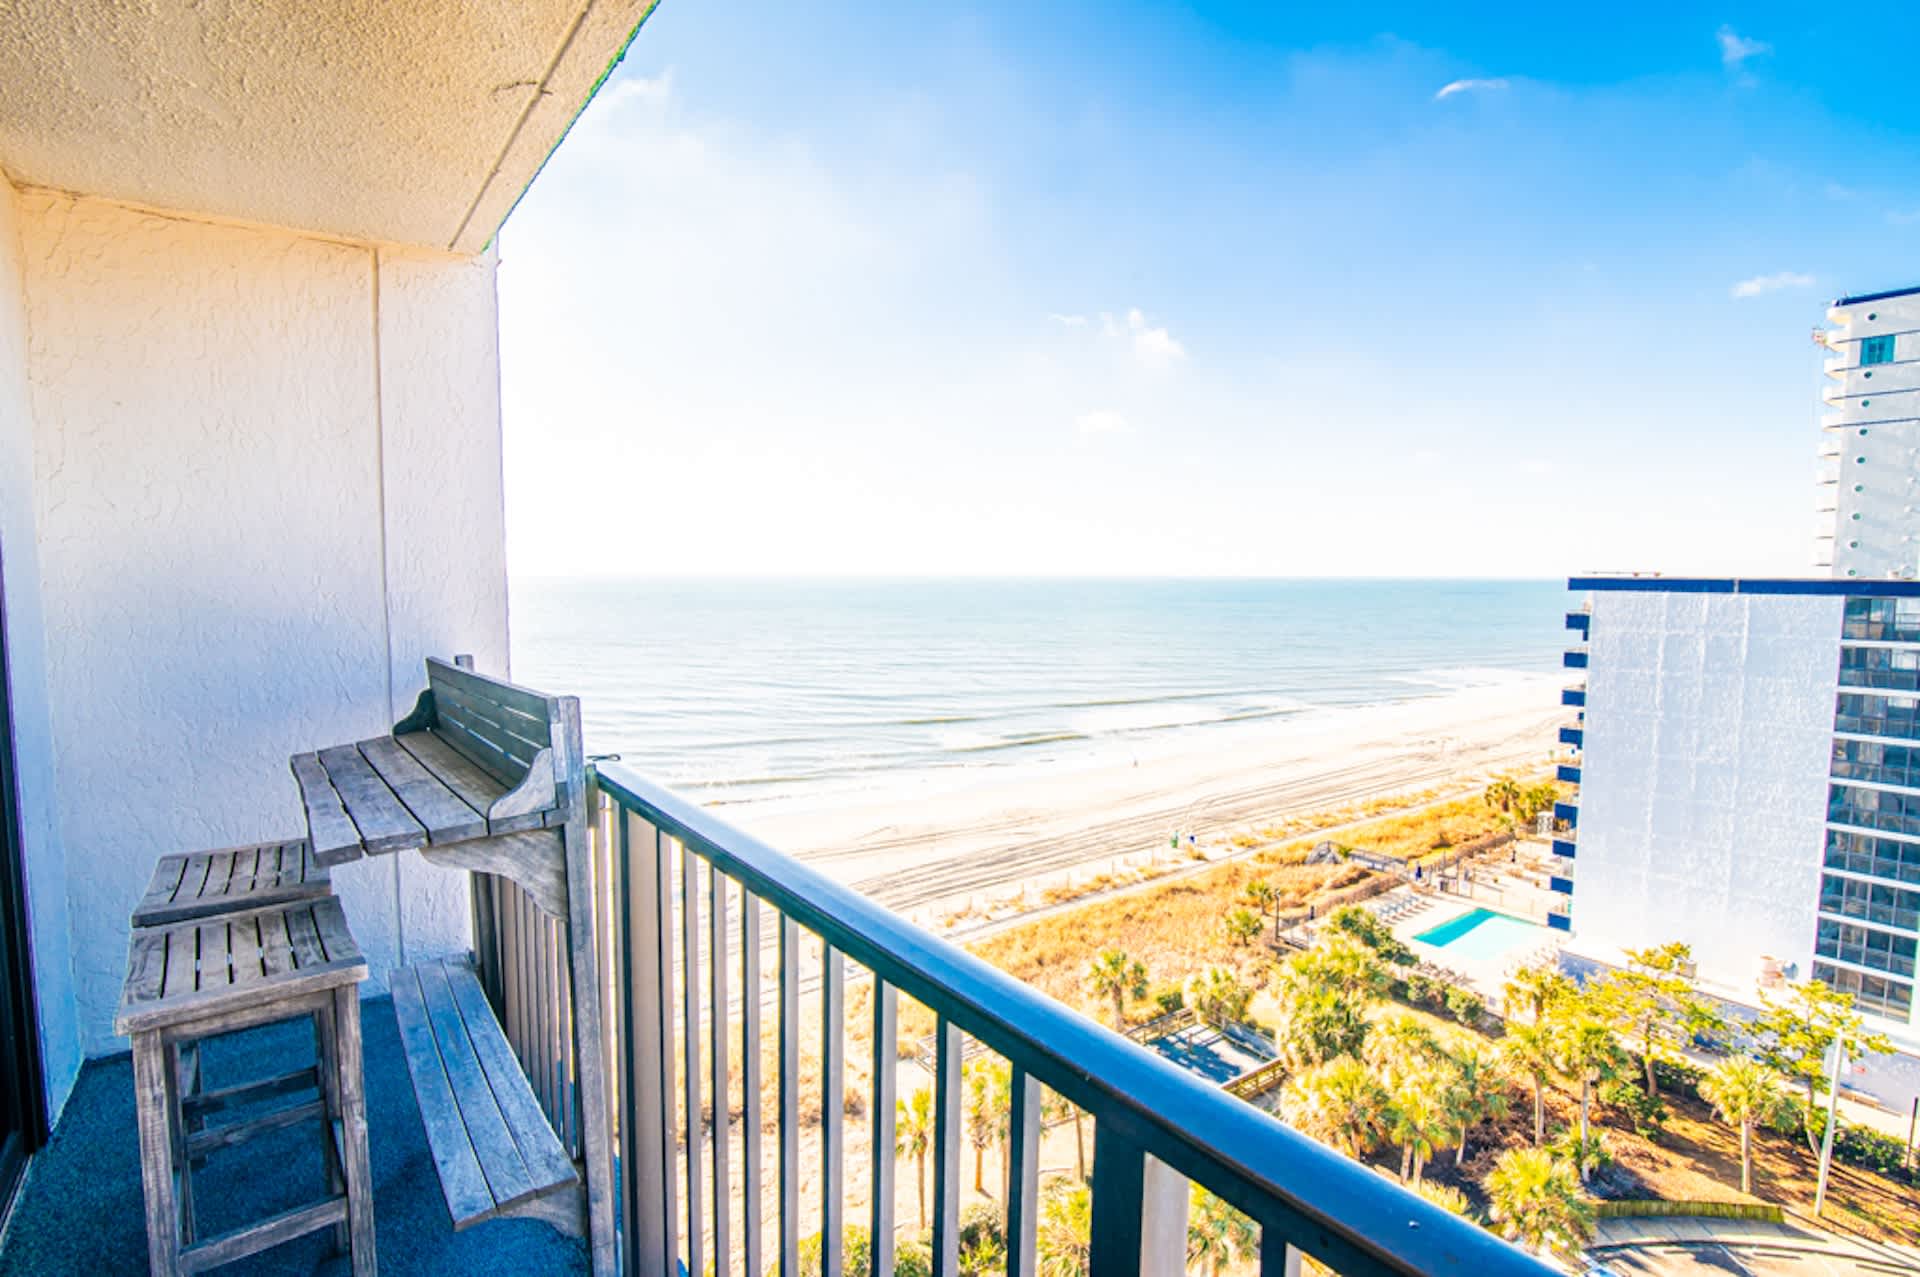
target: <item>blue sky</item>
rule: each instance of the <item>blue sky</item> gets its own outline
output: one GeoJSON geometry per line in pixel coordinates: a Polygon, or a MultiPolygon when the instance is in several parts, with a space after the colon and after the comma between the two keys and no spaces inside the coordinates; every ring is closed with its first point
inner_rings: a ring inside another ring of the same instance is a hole
{"type": "Polygon", "coordinates": [[[1310,6],[773,5],[665,0],[499,237],[510,556],[513,572],[672,574],[1552,575],[1611,568],[1792,574],[1810,571],[1820,360],[1808,334],[1835,295],[1920,283],[1920,99],[1912,79],[1920,9],[1912,6],[1310,6]]]}

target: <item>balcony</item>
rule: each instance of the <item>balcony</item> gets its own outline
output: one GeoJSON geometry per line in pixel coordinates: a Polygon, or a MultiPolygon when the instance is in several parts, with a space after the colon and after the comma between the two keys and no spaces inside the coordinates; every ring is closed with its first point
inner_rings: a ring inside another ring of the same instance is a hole
{"type": "Polygon", "coordinates": [[[1563,655],[1563,667],[1571,669],[1584,669],[1588,667],[1588,652],[1583,649],[1567,650],[1563,655]]]}
{"type": "Polygon", "coordinates": [[[1556,768],[1556,779],[1562,782],[1576,785],[1580,783],[1581,775],[1581,768],[1574,764],[1559,764],[1556,768]]]}
{"type": "MultiPolygon", "coordinates": [[[[804,1271],[803,1242],[820,1255],[818,1271],[891,1271],[898,1237],[914,1242],[912,1159],[896,1159],[895,1119],[903,1062],[904,1013],[932,1022],[925,1063],[931,1097],[929,1241],[933,1272],[957,1273],[964,1176],[963,1064],[998,1056],[1009,1068],[1003,1202],[1010,1275],[1037,1272],[1043,1101],[1063,1100],[1081,1110],[1089,1130],[1090,1225],[1083,1271],[1099,1274],[1185,1274],[1189,1185],[1205,1186],[1260,1226],[1260,1272],[1280,1277],[1305,1253],[1340,1273],[1536,1277],[1549,1270],[1477,1225],[1445,1213],[1198,1075],[1088,1020],[616,762],[599,770],[590,796],[603,1015],[609,1017],[620,1270],[627,1273],[804,1271]]],[[[93,1062],[15,1216],[0,1268],[129,1271],[144,1262],[145,1242],[128,1061],[93,1062]]],[[[493,1221],[456,1234],[448,1226],[386,999],[368,999],[363,1012],[377,1221],[385,1272],[586,1271],[587,1248],[534,1221],[493,1221]]],[[[482,980],[498,998],[501,1022],[523,1064],[561,1084],[536,1088],[556,1130],[577,1134],[578,1078],[552,1011],[568,977],[563,945],[525,940],[482,947],[482,980]]],[[[267,1210],[288,1173],[237,1180],[228,1205],[267,1210]]],[[[299,1033],[284,1025],[233,1040],[240,1055],[298,1048],[299,1033]]],[[[309,1132],[286,1148],[286,1167],[315,1152],[309,1132]]]]}
{"type": "Polygon", "coordinates": [[[1561,694],[1561,705],[1573,707],[1584,707],[1586,703],[1586,694],[1587,690],[1584,684],[1575,684],[1563,688],[1561,694]]]}
{"type": "Polygon", "coordinates": [[[1590,611],[1584,608],[1567,612],[1565,616],[1565,628],[1580,633],[1584,638],[1589,632],[1591,617],[1590,611]]]}
{"type": "Polygon", "coordinates": [[[1577,804],[1562,801],[1554,803],[1553,810],[1553,815],[1556,822],[1563,822],[1569,827],[1577,827],[1578,809],[1577,804]]]}
{"type": "Polygon", "coordinates": [[[1571,859],[1575,857],[1577,845],[1576,837],[1569,831],[1567,834],[1557,836],[1551,840],[1550,847],[1553,854],[1564,858],[1571,859]]]}
{"type": "Polygon", "coordinates": [[[1583,745],[1583,729],[1576,727],[1561,727],[1558,736],[1559,742],[1579,750],[1583,745]]]}

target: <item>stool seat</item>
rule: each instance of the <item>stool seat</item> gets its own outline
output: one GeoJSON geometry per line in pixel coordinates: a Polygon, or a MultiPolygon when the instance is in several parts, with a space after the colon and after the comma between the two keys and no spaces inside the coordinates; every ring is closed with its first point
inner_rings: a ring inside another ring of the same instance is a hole
{"type": "Polygon", "coordinates": [[[297,837],[216,850],[169,854],[159,859],[145,894],[131,915],[133,927],[150,927],[189,919],[330,895],[331,887],[328,869],[315,864],[307,838],[297,837]]]}
{"type": "Polygon", "coordinates": [[[347,927],[338,898],[328,897],[134,930],[129,949],[128,974],[114,1026],[119,1034],[131,1034],[287,1000],[306,993],[355,984],[367,977],[367,963],[347,927]]]}

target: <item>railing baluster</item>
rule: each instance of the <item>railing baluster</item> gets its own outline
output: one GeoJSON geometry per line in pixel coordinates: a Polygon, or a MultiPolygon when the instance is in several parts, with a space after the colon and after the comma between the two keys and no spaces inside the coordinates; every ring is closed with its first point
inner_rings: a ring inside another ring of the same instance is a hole
{"type": "Polygon", "coordinates": [[[1035,1277],[1039,1165],[1042,1106],[1040,1083],[1024,1070],[1014,1066],[1010,1078],[1009,1151],[1005,1190],[1006,1277],[1035,1277]]]}
{"type": "Polygon", "coordinates": [[[844,1115],[845,1061],[844,1057],[845,957],[831,946],[822,946],[822,1103],[821,1107],[822,1191],[822,1277],[842,1277],[844,1262],[844,1115]]]}
{"type": "Polygon", "coordinates": [[[873,1000],[873,1074],[871,1114],[870,1241],[869,1277],[893,1277],[895,1255],[896,1137],[898,1006],[897,989],[875,975],[873,1000]]]}
{"type": "Polygon", "coordinates": [[[1095,1121],[1090,1270],[1102,1277],[1136,1277],[1140,1273],[1145,1165],[1145,1152],[1115,1132],[1108,1122],[1095,1121]]]}
{"type": "Polygon", "coordinates": [[[763,1254],[761,1090],[762,1084],[761,1048],[762,944],[758,899],[742,885],[741,894],[742,998],[741,1048],[742,1052],[743,1134],[743,1247],[746,1277],[763,1277],[763,1254]]]}
{"type": "Polygon", "coordinates": [[[624,1215],[628,1230],[628,1273],[674,1273],[678,1262],[675,1152],[669,1105],[674,1092],[672,1027],[670,866],[659,831],[631,813],[622,823],[622,957],[627,995],[623,1018],[629,1053],[624,1078],[621,1132],[628,1151],[622,1162],[627,1191],[624,1215]]]}
{"type": "Polygon", "coordinates": [[[937,1018],[935,1048],[934,1210],[932,1248],[932,1277],[958,1277],[960,1193],[960,1161],[963,1138],[961,1125],[962,1035],[958,1027],[943,1015],[937,1018]]]}
{"type": "Polygon", "coordinates": [[[1277,1228],[1263,1227],[1260,1244],[1260,1277],[1300,1277],[1301,1267],[1301,1251],[1287,1244],[1282,1233],[1277,1228]]]}
{"type": "Polygon", "coordinates": [[[714,1213],[714,1270],[717,1277],[731,1277],[729,1221],[732,1200],[730,1172],[728,1022],[730,999],[728,985],[729,937],[727,930],[727,880],[716,867],[709,866],[709,887],[711,1002],[710,1042],[712,1061],[714,1213]]]}
{"type": "Polygon", "coordinates": [[[800,937],[798,925],[783,912],[778,917],[780,961],[778,1046],[779,1168],[780,1274],[799,1274],[799,1189],[801,1170],[799,1163],[799,1049],[800,937]]]}
{"type": "Polygon", "coordinates": [[[701,1125],[700,1002],[699,961],[700,957],[698,861],[691,846],[683,844],[680,867],[682,892],[681,915],[685,1071],[684,1088],[687,1179],[687,1261],[689,1274],[704,1276],[704,1191],[702,1161],[703,1141],[701,1125]]]}

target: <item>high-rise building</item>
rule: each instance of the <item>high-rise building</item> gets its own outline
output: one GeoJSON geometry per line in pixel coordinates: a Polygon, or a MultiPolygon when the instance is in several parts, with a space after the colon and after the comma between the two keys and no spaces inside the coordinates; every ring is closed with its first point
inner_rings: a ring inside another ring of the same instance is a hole
{"type": "Polygon", "coordinates": [[[1846,579],[1914,579],[1920,575],[1920,287],[1840,298],[1828,311],[1829,328],[1816,334],[1830,352],[1824,370],[1832,383],[1824,395],[1820,510],[1829,517],[1820,534],[1815,563],[1830,564],[1834,577],[1846,579]]]}
{"type": "Polygon", "coordinates": [[[1920,546],[1920,287],[1839,299],[1828,312],[1823,460],[1832,524],[1830,576],[1804,579],[1688,579],[1649,575],[1575,577],[1568,584],[1585,598],[1566,620],[1576,637],[1565,664],[1581,676],[1562,693],[1577,719],[1562,731],[1561,778],[1578,784],[1576,797],[1556,810],[1567,826],[1554,840],[1565,867],[1552,884],[1569,898],[1550,920],[1567,933],[1570,961],[1616,966],[1626,950],[1678,940],[1691,944],[1703,987],[1735,1005],[1756,1006],[1765,989],[1812,978],[1853,994],[1857,1008],[1901,1049],[1872,1063],[1853,1087],[1904,1113],[1920,1093],[1920,546]]]}

